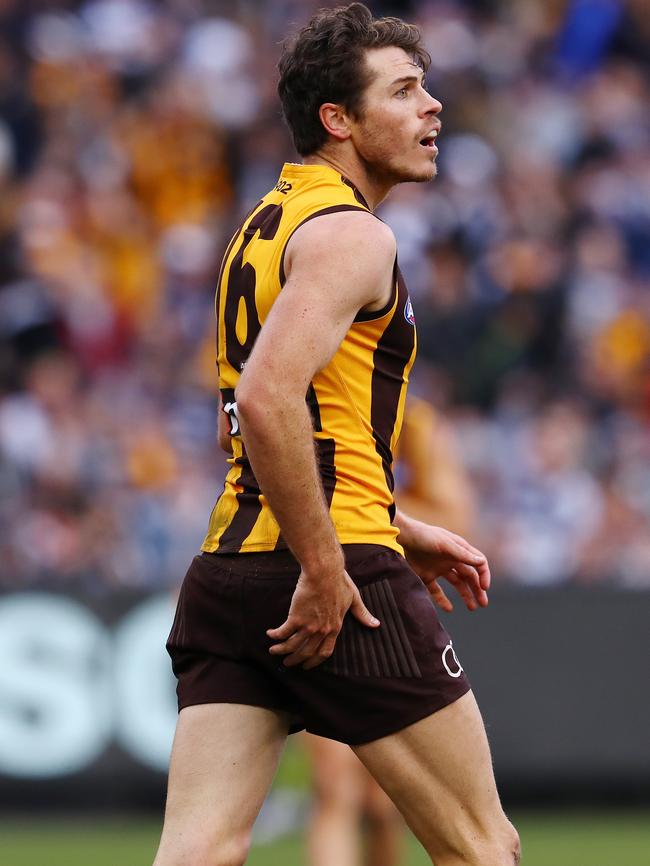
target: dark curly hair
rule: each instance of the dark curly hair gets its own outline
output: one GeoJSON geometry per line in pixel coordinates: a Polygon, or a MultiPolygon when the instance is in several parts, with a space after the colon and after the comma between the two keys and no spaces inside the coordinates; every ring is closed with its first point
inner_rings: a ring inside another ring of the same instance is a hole
{"type": "Polygon", "coordinates": [[[355,118],[362,117],[364,92],[371,80],[365,61],[365,53],[367,49],[391,46],[402,48],[424,72],[429,68],[431,58],[421,44],[421,36],[418,28],[395,17],[374,19],[369,9],[361,2],[319,11],[311,20],[292,40],[285,42],[278,66],[280,74],[278,89],[285,120],[292,134],[296,150],[303,156],[314,153],[327,142],[327,133],[320,120],[319,109],[323,103],[330,102],[341,105],[355,118]]]}

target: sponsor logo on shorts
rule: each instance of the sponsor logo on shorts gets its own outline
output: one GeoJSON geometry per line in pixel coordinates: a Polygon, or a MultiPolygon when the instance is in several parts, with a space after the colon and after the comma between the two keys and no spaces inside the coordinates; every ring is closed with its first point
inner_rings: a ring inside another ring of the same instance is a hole
{"type": "Polygon", "coordinates": [[[463,669],[457,657],[452,645],[451,640],[446,646],[442,654],[442,662],[448,674],[454,678],[458,678],[463,673],[463,669]]]}
{"type": "Polygon", "coordinates": [[[407,299],[404,309],[404,316],[407,322],[412,325],[415,325],[415,319],[413,307],[410,298],[407,299]]]}

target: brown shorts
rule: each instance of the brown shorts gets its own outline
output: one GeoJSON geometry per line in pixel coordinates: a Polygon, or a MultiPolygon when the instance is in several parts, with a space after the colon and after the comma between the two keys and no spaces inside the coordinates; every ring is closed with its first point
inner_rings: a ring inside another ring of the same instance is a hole
{"type": "Polygon", "coordinates": [[[382,621],[379,629],[366,628],[348,613],[331,658],[312,670],[284,666],[280,657],[269,654],[271,642],[265,631],[284,623],[300,569],[294,557],[287,551],[227,555],[203,553],[195,557],[184,580],[167,646],[176,678],[179,708],[204,703],[239,703],[289,712],[292,732],[305,728],[310,732],[356,746],[395,732],[455,701],[470,689],[449,637],[440,624],[426,588],[401,555],[383,546],[358,544],[344,546],[348,572],[359,588],[367,608],[382,621]]]}

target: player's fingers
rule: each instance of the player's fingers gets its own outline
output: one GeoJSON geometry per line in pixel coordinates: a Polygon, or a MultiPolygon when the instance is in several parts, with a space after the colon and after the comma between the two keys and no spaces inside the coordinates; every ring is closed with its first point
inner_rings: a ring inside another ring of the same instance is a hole
{"type": "Polygon", "coordinates": [[[450,612],[453,610],[453,605],[435,579],[428,584],[428,590],[435,604],[443,610],[450,612]]]}
{"type": "Polygon", "coordinates": [[[316,652],[302,667],[306,670],[311,669],[321,664],[325,661],[332,655],[338,635],[331,635],[324,639],[316,652]]]}
{"type": "Polygon", "coordinates": [[[459,563],[449,574],[447,578],[455,587],[467,604],[469,599],[471,599],[471,604],[470,609],[475,610],[477,606],[487,607],[488,601],[487,592],[483,589],[478,571],[470,566],[459,563]]]}
{"type": "Polygon", "coordinates": [[[454,536],[448,540],[447,551],[459,561],[477,568],[487,563],[485,555],[458,536],[454,536]]]}
{"type": "Polygon", "coordinates": [[[458,564],[454,570],[458,575],[465,587],[468,588],[478,604],[483,607],[487,606],[488,602],[488,597],[486,592],[481,583],[481,577],[476,568],[462,564],[458,564]]]}
{"type": "Polygon", "coordinates": [[[352,603],[350,607],[350,611],[360,623],[366,626],[374,628],[379,626],[380,622],[366,607],[356,586],[353,589],[354,595],[352,603]]]}
{"type": "Polygon", "coordinates": [[[453,585],[468,609],[473,610],[477,609],[478,604],[470,588],[461,576],[453,569],[443,576],[453,585]]]}
{"type": "Polygon", "coordinates": [[[293,667],[301,664],[311,659],[316,653],[322,641],[322,635],[315,635],[306,640],[293,652],[284,659],[283,664],[287,667],[293,667]]]}
{"type": "Polygon", "coordinates": [[[475,610],[478,605],[470,588],[467,584],[464,578],[460,576],[455,568],[451,568],[446,574],[442,575],[451,584],[470,610],[475,610]]]}
{"type": "Polygon", "coordinates": [[[290,637],[297,629],[290,616],[283,624],[278,627],[266,630],[266,635],[274,639],[279,639],[281,640],[290,637]]]}
{"type": "Polygon", "coordinates": [[[449,535],[462,547],[469,553],[473,554],[477,559],[484,559],[486,558],[482,551],[475,547],[470,543],[463,537],[455,533],[450,532],[449,535]]]}
{"type": "MultiPolygon", "coordinates": [[[[484,553],[472,545],[464,538],[454,533],[448,532],[446,540],[445,551],[455,557],[458,561],[466,563],[473,566],[478,569],[487,569],[488,580],[489,582],[489,568],[487,568],[487,559],[484,553]]],[[[484,588],[488,589],[489,583],[484,588]]]]}
{"type": "Polygon", "coordinates": [[[488,560],[487,562],[487,558],[484,563],[476,566],[479,576],[479,581],[480,585],[483,590],[489,590],[491,583],[491,575],[488,560]]]}
{"type": "Polygon", "coordinates": [[[310,635],[303,630],[298,630],[291,635],[288,639],[280,643],[275,643],[269,648],[269,652],[275,655],[280,654],[285,655],[295,651],[308,639],[310,638],[310,635]]]}
{"type": "Polygon", "coordinates": [[[459,560],[475,568],[478,574],[479,581],[481,588],[485,590],[489,589],[491,582],[491,577],[489,565],[487,558],[482,552],[475,548],[459,536],[454,536],[458,543],[467,550],[468,554],[466,558],[459,560]]]}

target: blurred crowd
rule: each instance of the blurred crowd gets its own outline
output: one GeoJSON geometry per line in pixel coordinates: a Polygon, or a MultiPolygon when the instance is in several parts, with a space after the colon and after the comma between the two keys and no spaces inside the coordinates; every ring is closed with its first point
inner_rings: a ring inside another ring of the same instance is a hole
{"type": "MultiPolygon", "coordinates": [[[[93,593],[115,586],[175,586],[201,541],[225,471],[216,441],[213,297],[220,257],[237,221],[275,183],[283,161],[297,160],[278,113],[275,66],[283,37],[325,2],[308,0],[86,0],[0,0],[0,586],[81,585],[93,593]]],[[[531,584],[612,581],[624,586],[650,586],[650,20],[644,0],[415,0],[409,3],[367,2],[375,14],[398,14],[421,25],[432,60],[428,86],[443,103],[438,179],[431,185],[406,185],[393,192],[379,212],[397,234],[401,265],[414,301],[420,347],[413,388],[446,416],[474,483],[479,505],[472,540],[488,552],[497,580],[531,584]]]]}

